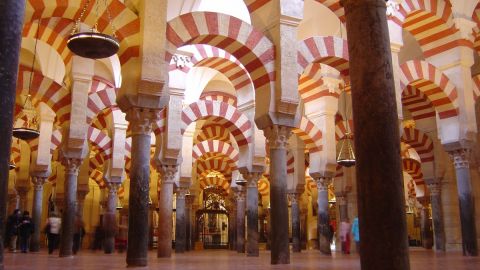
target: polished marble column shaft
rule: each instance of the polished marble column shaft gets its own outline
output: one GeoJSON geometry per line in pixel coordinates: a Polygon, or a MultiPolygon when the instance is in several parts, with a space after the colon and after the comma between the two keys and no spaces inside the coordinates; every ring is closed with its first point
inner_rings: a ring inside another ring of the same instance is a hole
{"type": "Polygon", "coordinates": [[[353,119],[355,128],[354,139],[356,162],[355,166],[356,172],[360,237],[361,270],[410,270],[408,249],[407,230],[405,215],[405,201],[403,187],[403,178],[400,153],[400,137],[391,49],[386,13],[386,4],[384,0],[341,0],[345,13],[350,67],[349,71],[351,84],[353,119]]]}
{"type": "Polygon", "coordinates": [[[300,226],[300,211],[298,203],[299,195],[301,194],[295,193],[290,193],[289,196],[291,204],[291,216],[292,238],[292,251],[295,252],[301,252],[301,244],[300,235],[301,231],[300,226]]]}
{"type": "Polygon", "coordinates": [[[430,192],[430,197],[432,212],[432,217],[434,233],[434,240],[435,250],[440,251],[445,251],[446,247],[445,246],[445,234],[444,227],[442,206],[441,197],[441,186],[440,182],[433,182],[428,184],[428,188],[430,192]]]}
{"type": "Polygon", "coordinates": [[[186,205],[185,201],[185,197],[189,188],[179,187],[176,194],[176,219],[175,242],[175,253],[184,253],[186,248],[186,226],[185,205],[186,205]]]}
{"type": "Polygon", "coordinates": [[[104,235],[103,246],[105,254],[110,254],[114,252],[115,248],[115,237],[117,229],[116,210],[117,203],[118,197],[118,190],[120,186],[120,183],[107,183],[108,191],[108,195],[106,205],[106,210],[103,215],[103,225],[104,235]]]}
{"type": "Polygon", "coordinates": [[[247,205],[247,209],[246,213],[247,217],[247,237],[246,252],[247,256],[254,257],[259,257],[259,248],[258,244],[259,240],[258,223],[258,181],[262,174],[260,173],[247,173],[245,178],[247,179],[247,200],[246,198],[247,205]]]}
{"type": "Polygon", "coordinates": [[[43,190],[43,186],[46,180],[46,177],[35,176],[31,176],[31,180],[34,187],[33,201],[32,208],[32,219],[34,226],[34,231],[30,239],[30,251],[34,252],[38,252],[40,250],[40,246],[41,228],[40,228],[42,213],[43,190]]]}
{"type": "Polygon", "coordinates": [[[316,179],[318,195],[317,201],[318,205],[317,222],[317,232],[319,243],[319,249],[322,254],[327,255],[331,255],[330,240],[331,231],[330,226],[329,210],[328,189],[331,179],[324,177],[320,177],[316,179]]]}
{"type": "Polygon", "coordinates": [[[161,176],[161,186],[159,194],[158,205],[159,210],[158,211],[159,216],[158,219],[158,225],[157,256],[159,258],[166,258],[171,257],[172,251],[172,237],[173,225],[172,220],[173,198],[173,187],[178,166],[174,165],[160,165],[158,169],[159,169],[161,176]]]}
{"type": "Polygon", "coordinates": [[[237,202],[236,209],[237,209],[236,214],[237,214],[236,219],[236,251],[239,253],[244,253],[245,251],[245,194],[244,187],[237,187],[237,190],[235,194],[236,198],[236,204],[237,202]]]}

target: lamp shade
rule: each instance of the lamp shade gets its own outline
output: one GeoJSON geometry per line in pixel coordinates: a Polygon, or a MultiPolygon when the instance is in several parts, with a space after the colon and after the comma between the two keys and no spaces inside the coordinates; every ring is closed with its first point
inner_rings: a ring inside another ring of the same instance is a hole
{"type": "Polygon", "coordinates": [[[68,40],[67,43],[68,48],[75,54],[84,58],[97,59],[110,57],[118,52],[120,46],[119,41],[115,37],[101,33],[99,33],[92,31],[88,31],[86,32],[82,32],[71,35],[68,40]]]}
{"type": "Polygon", "coordinates": [[[340,148],[339,153],[337,157],[337,164],[338,164],[345,167],[349,167],[355,165],[356,159],[355,161],[355,156],[353,148],[353,139],[351,134],[350,133],[346,133],[344,137],[339,141],[340,148]]]}

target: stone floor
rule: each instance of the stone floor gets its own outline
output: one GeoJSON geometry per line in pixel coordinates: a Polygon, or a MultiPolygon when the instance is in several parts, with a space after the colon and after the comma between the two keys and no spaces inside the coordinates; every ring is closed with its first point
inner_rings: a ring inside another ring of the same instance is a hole
{"type": "MultiPolygon", "coordinates": [[[[154,250],[149,255],[149,266],[141,269],[151,269],[206,270],[226,269],[231,270],[244,270],[273,269],[277,270],[289,269],[302,270],[313,269],[318,270],[322,269],[335,270],[360,269],[358,255],[344,255],[337,253],[331,258],[320,255],[318,251],[311,250],[297,254],[291,254],[291,265],[270,265],[270,253],[262,250],[259,258],[247,258],[242,254],[224,250],[209,250],[207,251],[195,251],[182,254],[174,254],[171,259],[157,259],[154,250]]],[[[62,270],[66,269],[73,270],[96,270],[125,269],[125,253],[121,254],[105,255],[100,252],[83,251],[73,258],[60,258],[56,255],[48,255],[46,251],[26,254],[18,253],[5,253],[5,269],[26,270],[62,270]]],[[[411,270],[480,270],[480,257],[464,257],[459,253],[437,254],[431,251],[412,249],[410,253],[411,265],[411,270]]]]}

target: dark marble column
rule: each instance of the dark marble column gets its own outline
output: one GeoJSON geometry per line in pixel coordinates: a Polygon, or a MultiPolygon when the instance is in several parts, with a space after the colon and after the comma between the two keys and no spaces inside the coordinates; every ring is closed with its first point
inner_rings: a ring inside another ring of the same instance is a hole
{"type": "Polygon", "coordinates": [[[6,220],[6,199],[8,194],[9,165],[11,148],[16,88],[22,29],[25,9],[25,1],[11,0],[0,1],[0,49],[0,60],[0,99],[0,181],[0,198],[3,198],[0,202],[0,270],[4,269],[3,259],[5,226],[6,220]]]}
{"type": "Polygon", "coordinates": [[[340,221],[348,221],[348,205],[347,196],[346,192],[338,192],[340,193],[336,193],[336,204],[339,210],[339,215],[340,221]]]}
{"type": "Polygon", "coordinates": [[[236,202],[234,198],[232,197],[231,201],[230,199],[232,205],[231,205],[229,213],[229,229],[230,233],[229,244],[229,249],[233,251],[236,250],[236,218],[237,214],[236,213],[237,211],[236,206],[236,202]]]}
{"type": "Polygon", "coordinates": [[[270,152],[270,203],[271,207],[270,211],[270,222],[275,225],[270,226],[271,229],[269,234],[271,241],[271,264],[290,264],[288,221],[287,181],[287,162],[286,157],[288,140],[291,134],[291,128],[284,126],[274,125],[265,129],[264,133],[268,141],[270,152]]]}
{"type": "Polygon", "coordinates": [[[163,165],[163,164],[157,167],[161,174],[161,186],[159,194],[158,205],[159,209],[158,212],[159,216],[158,227],[157,254],[157,258],[166,258],[171,257],[172,249],[172,238],[173,224],[172,220],[173,198],[173,187],[178,166],[174,165],[163,165]]]}
{"type": "Polygon", "coordinates": [[[159,118],[159,111],[151,109],[137,107],[133,107],[126,113],[126,119],[130,122],[132,133],[131,161],[130,178],[130,183],[128,225],[128,235],[127,256],[126,261],[128,267],[147,266],[147,260],[149,233],[148,221],[149,211],[149,192],[150,170],[150,155],[151,141],[152,123],[159,118]]]}
{"type": "Polygon", "coordinates": [[[470,153],[470,149],[460,149],[449,152],[454,164],[456,172],[457,186],[460,210],[460,219],[461,221],[463,256],[478,256],[478,251],[476,229],[474,197],[472,193],[472,189],[469,164],[468,157],[470,153]]]}
{"type": "Polygon", "coordinates": [[[329,212],[328,189],[331,179],[324,177],[320,177],[316,179],[318,195],[317,201],[318,205],[317,222],[317,233],[319,241],[319,249],[321,253],[327,255],[331,255],[330,240],[331,231],[330,227],[329,212]]]}
{"type": "Polygon", "coordinates": [[[104,214],[103,215],[103,225],[104,235],[103,246],[105,254],[110,254],[114,252],[115,248],[115,236],[118,228],[117,224],[116,213],[116,207],[118,199],[118,190],[121,183],[111,182],[107,183],[108,191],[108,195],[104,214]]]}
{"type": "Polygon", "coordinates": [[[238,186],[235,194],[236,198],[236,204],[237,202],[236,209],[237,209],[236,214],[237,214],[236,219],[236,249],[237,253],[245,253],[245,194],[244,187],[242,187],[238,186]]]}
{"type": "Polygon", "coordinates": [[[186,245],[186,230],[185,201],[185,197],[189,189],[184,187],[178,187],[176,195],[176,219],[175,242],[175,253],[184,253],[186,245]]]}
{"type": "Polygon", "coordinates": [[[307,213],[308,215],[307,208],[305,207],[301,207],[300,210],[300,233],[301,249],[306,250],[307,248],[307,213]]]}
{"type": "Polygon", "coordinates": [[[356,128],[354,134],[354,140],[356,159],[356,172],[360,237],[360,244],[361,266],[362,270],[368,270],[372,269],[405,270],[410,268],[409,263],[407,232],[405,213],[405,200],[403,190],[403,179],[400,152],[400,137],[392,61],[386,13],[386,5],[384,0],[340,0],[345,10],[350,62],[350,74],[352,93],[353,121],[356,128]],[[376,158],[371,158],[373,152],[376,158]]]}
{"type": "Polygon", "coordinates": [[[246,252],[247,256],[254,257],[259,257],[259,248],[258,244],[259,240],[258,223],[258,181],[262,174],[263,173],[247,173],[243,175],[247,181],[247,197],[246,201],[247,205],[247,209],[246,213],[247,217],[247,237],[246,252]]]}
{"type": "Polygon", "coordinates": [[[192,204],[194,200],[194,195],[187,194],[185,200],[186,205],[185,209],[186,225],[186,244],[185,248],[187,252],[188,251],[192,250],[192,215],[192,204]]]}
{"type": "Polygon", "coordinates": [[[433,243],[433,235],[431,229],[430,230],[431,226],[429,215],[428,202],[429,201],[425,199],[421,199],[422,207],[420,210],[420,224],[422,240],[422,246],[426,249],[432,249],[433,243]]]}
{"type": "Polygon", "coordinates": [[[432,216],[434,235],[434,240],[435,250],[440,251],[446,251],[445,242],[445,235],[443,218],[443,214],[441,198],[441,186],[440,182],[431,182],[426,184],[428,184],[428,188],[430,192],[430,198],[432,210],[432,216]]]}
{"type": "Polygon", "coordinates": [[[259,216],[259,231],[260,229],[259,236],[259,242],[263,242],[262,243],[267,241],[266,236],[266,230],[265,221],[266,217],[265,213],[265,209],[263,209],[263,213],[260,215],[259,216]]]}
{"type": "Polygon", "coordinates": [[[301,245],[300,234],[301,233],[300,226],[300,211],[299,207],[298,202],[300,195],[299,193],[290,193],[288,194],[291,204],[291,216],[292,238],[292,251],[295,252],[301,252],[301,245]]]}
{"type": "Polygon", "coordinates": [[[31,176],[31,180],[34,187],[33,201],[32,208],[32,219],[34,226],[34,231],[30,239],[30,251],[34,252],[38,252],[40,249],[40,242],[41,230],[40,226],[41,224],[42,210],[43,190],[43,186],[47,178],[42,176],[31,176]]]}
{"type": "Polygon", "coordinates": [[[62,217],[62,226],[59,249],[60,249],[59,256],[62,257],[68,257],[73,256],[73,237],[75,226],[76,207],[77,195],[77,179],[80,166],[81,166],[82,160],[77,158],[69,158],[65,157],[62,161],[62,163],[65,167],[65,171],[64,194],[64,199],[62,217]]]}
{"type": "Polygon", "coordinates": [[[84,204],[86,196],[89,192],[88,186],[84,187],[86,188],[82,188],[79,186],[77,186],[77,204],[76,208],[77,210],[77,214],[82,220],[83,222],[84,204]]]}

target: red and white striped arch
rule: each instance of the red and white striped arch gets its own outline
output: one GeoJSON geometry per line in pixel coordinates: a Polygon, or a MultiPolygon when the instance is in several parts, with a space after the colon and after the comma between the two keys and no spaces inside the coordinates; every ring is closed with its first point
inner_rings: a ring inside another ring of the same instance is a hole
{"type": "Polygon", "coordinates": [[[196,160],[196,164],[197,174],[200,175],[205,172],[214,171],[221,172],[227,179],[231,179],[232,171],[236,169],[236,167],[235,162],[234,162],[227,157],[223,155],[217,155],[217,158],[213,158],[206,160],[202,159],[198,159],[196,160]]]}
{"type": "Polygon", "coordinates": [[[425,94],[421,91],[412,85],[408,85],[404,90],[401,98],[403,106],[407,108],[411,114],[413,119],[418,121],[419,120],[431,118],[435,118],[435,113],[434,106],[425,94]]]}
{"type": "Polygon", "coordinates": [[[299,74],[303,74],[308,65],[312,63],[321,63],[332,67],[338,70],[342,75],[347,76],[349,71],[349,60],[348,45],[346,40],[338,37],[330,36],[315,36],[302,41],[298,44],[297,61],[297,69],[299,74]]]}
{"type": "Polygon", "coordinates": [[[101,131],[97,129],[90,126],[89,125],[87,136],[88,140],[96,147],[104,159],[104,161],[109,159],[111,158],[112,150],[112,141],[110,137],[108,135],[101,131]]]}
{"type": "Polygon", "coordinates": [[[223,188],[227,193],[231,185],[230,184],[228,180],[227,180],[223,174],[216,174],[216,177],[207,177],[207,175],[212,171],[205,171],[200,175],[200,179],[199,184],[201,189],[205,189],[205,188],[213,186],[217,186],[223,188]]]}
{"type": "Polygon", "coordinates": [[[480,95],[480,73],[472,78],[473,82],[473,88],[474,100],[477,101],[477,100],[480,95]]]}
{"type": "Polygon", "coordinates": [[[419,184],[423,184],[424,183],[422,170],[420,162],[414,159],[406,158],[407,159],[402,159],[403,172],[404,171],[406,172],[410,175],[417,185],[419,184]]]}
{"type": "Polygon", "coordinates": [[[218,91],[209,91],[207,92],[203,92],[200,97],[200,100],[204,100],[217,101],[223,102],[235,107],[237,106],[237,98],[234,96],[224,92],[218,91]]]}
{"type": "MultiPolygon", "coordinates": [[[[408,85],[410,85],[419,90],[426,96],[433,105],[440,118],[441,119],[453,117],[458,115],[457,107],[458,109],[457,90],[454,84],[449,80],[447,76],[431,64],[424,61],[416,60],[410,60],[400,66],[400,85],[404,92],[408,85]]],[[[419,105],[425,105],[422,103],[419,105]]]]}
{"type": "MultiPolygon", "coordinates": [[[[70,33],[73,25],[65,23],[68,19],[71,22],[79,18],[81,12],[84,6],[85,1],[46,1],[28,0],[27,3],[24,21],[28,24],[41,18],[43,23],[44,18],[55,18],[57,17],[65,19],[57,22],[52,21],[47,25],[57,34],[51,34],[41,38],[50,43],[59,53],[66,49],[66,39],[70,33]],[[65,38],[60,42],[57,36],[62,36],[65,38]]],[[[111,20],[116,29],[115,33],[120,43],[120,49],[118,54],[121,64],[125,63],[133,57],[139,57],[140,37],[140,19],[133,11],[128,8],[120,0],[107,0],[108,9],[110,12],[111,20]]],[[[98,31],[105,33],[111,33],[112,29],[109,25],[110,20],[104,5],[98,5],[98,31]]],[[[91,1],[86,10],[85,17],[83,22],[91,26],[97,21],[95,1],[91,1]]],[[[68,61],[64,64],[68,65],[68,61]]]]}
{"type": "Polygon", "coordinates": [[[219,117],[226,120],[224,124],[227,124],[226,128],[228,128],[236,140],[239,147],[249,144],[252,138],[252,124],[248,118],[234,107],[224,102],[212,101],[200,101],[191,104],[182,111],[182,126],[181,128],[182,136],[189,124],[198,120],[213,117],[219,117]]]}
{"type": "Polygon", "coordinates": [[[71,96],[70,91],[46,76],[43,76],[40,72],[34,71],[32,80],[32,84],[30,87],[31,68],[21,65],[19,68],[16,95],[20,95],[21,94],[26,95],[29,89],[32,100],[34,106],[37,106],[39,102],[43,102],[51,108],[56,114],[56,120],[60,125],[70,120],[71,100],[71,96]]]}
{"type": "Polygon", "coordinates": [[[209,153],[219,153],[229,157],[230,160],[237,162],[238,160],[238,151],[229,144],[222,141],[216,140],[206,140],[208,141],[203,141],[195,145],[192,149],[192,155],[194,160],[195,160],[209,153]]]}
{"type": "Polygon", "coordinates": [[[217,140],[222,141],[226,143],[230,143],[230,131],[222,125],[218,124],[209,124],[202,126],[202,127],[200,131],[196,137],[194,141],[195,144],[201,142],[205,140],[217,140]]]}
{"type": "Polygon", "coordinates": [[[432,140],[428,135],[417,129],[413,128],[404,128],[402,136],[401,141],[413,147],[418,154],[422,162],[434,162],[434,154],[433,149],[434,145],[432,140]]]}
{"type": "Polygon", "coordinates": [[[427,58],[446,51],[457,46],[461,46],[474,47],[471,42],[460,38],[459,32],[453,21],[452,8],[449,1],[441,0],[404,0],[400,5],[400,9],[391,20],[411,33],[417,40],[424,54],[427,58]]]}
{"type": "Polygon", "coordinates": [[[300,95],[302,99],[306,104],[312,101],[317,100],[321,98],[326,96],[330,96],[334,97],[338,99],[340,94],[336,91],[332,91],[326,86],[324,86],[324,81],[323,81],[321,72],[322,64],[320,63],[313,63],[308,65],[304,72],[300,77],[298,83],[298,90],[300,95]]]}
{"type": "Polygon", "coordinates": [[[106,79],[97,76],[92,77],[92,83],[90,91],[88,96],[87,111],[87,122],[90,123],[95,117],[98,113],[107,108],[110,108],[116,106],[116,99],[117,93],[114,84],[106,79]]]}
{"type": "Polygon", "coordinates": [[[181,15],[175,18],[167,23],[167,30],[168,50],[167,61],[169,61],[177,49],[185,45],[200,44],[206,44],[220,48],[232,54],[245,68],[248,72],[257,91],[270,91],[273,86],[275,78],[275,69],[274,65],[275,53],[274,45],[264,34],[252,28],[253,27],[237,18],[224,14],[208,12],[194,12],[181,15]]]}
{"type": "Polygon", "coordinates": [[[50,151],[52,155],[54,151],[57,150],[60,145],[62,141],[62,134],[61,129],[54,129],[52,133],[50,151]]]}
{"type": "Polygon", "coordinates": [[[292,151],[288,150],[287,151],[287,174],[293,174],[295,170],[295,159],[293,154],[292,151]]]}
{"type": "Polygon", "coordinates": [[[292,128],[292,132],[298,136],[305,144],[306,149],[311,153],[317,152],[322,150],[321,140],[322,134],[320,130],[316,127],[314,123],[305,116],[304,115],[293,130],[292,128]]]}

